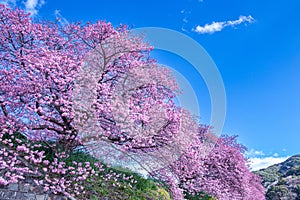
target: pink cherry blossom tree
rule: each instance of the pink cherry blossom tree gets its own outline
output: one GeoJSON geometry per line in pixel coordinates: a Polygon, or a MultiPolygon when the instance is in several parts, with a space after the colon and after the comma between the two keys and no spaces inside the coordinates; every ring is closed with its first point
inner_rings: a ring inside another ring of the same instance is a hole
{"type": "Polygon", "coordinates": [[[247,167],[247,161],[242,155],[243,147],[237,144],[233,138],[227,137],[218,139],[210,131],[209,127],[199,127],[196,119],[188,112],[174,103],[174,99],[179,92],[177,84],[170,70],[150,58],[149,53],[152,49],[141,37],[133,35],[125,25],[115,29],[110,23],[101,21],[91,24],[74,24],[59,26],[53,23],[35,23],[24,11],[0,5],[0,153],[0,184],[7,184],[21,180],[30,175],[35,176],[35,182],[46,190],[71,196],[77,196],[83,193],[85,181],[88,177],[94,181],[104,166],[98,163],[93,166],[88,163],[74,163],[68,167],[64,160],[78,145],[85,145],[93,155],[107,162],[112,160],[137,163],[154,176],[166,182],[173,194],[173,199],[184,199],[184,191],[192,195],[203,191],[222,199],[252,199],[263,199],[263,191],[257,177],[251,173],[247,167]],[[53,151],[54,159],[48,159],[46,153],[36,141],[42,141],[45,148],[53,151]],[[26,136],[28,143],[24,143],[15,133],[20,133],[26,136]]]}
{"type": "Polygon", "coordinates": [[[189,196],[196,196],[200,197],[204,192],[222,200],[237,199],[245,199],[249,200],[260,199],[265,199],[265,190],[261,184],[260,178],[249,170],[249,162],[243,155],[246,148],[242,145],[237,143],[235,137],[224,136],[220,138],[215,137],[210,131],[210,128],[206,127],[199,127],[199,134],[189,148],[179,159],[167,167],[154,172],[154,176],[158,176],[159,178],[167,181],[171,185],[175,185],[178,187],[173,187],[178,199],[182,199],[180,191],[182,191],[189,196]]]}
{"type": "MultiPolygon", "coordinates": [[[[152,48],[142,42],[142,38],[131,35],[125,26],[115,29],[110,23],[100,22],[85,25],[73,24],[62,27],[49,23],[34,23],[24,11],[18,9],[14,10],[1,5],[0,29],[2,34],[0,38],[0,107],[1,156],[2,183],[6,184],[23,179],[29,174],[47,178],[43,180],[36,179],[36,183],[56,192],[72,191],[71,183],[76,179],[67,180],[62,177],[70,170],[60,159],[67,157],[77,145],[103,141],[122,147],[122,150],[133,153],[146,153],[143,155],[154,158],[156,154],[165,159],[168,153],[161,154],[161,148],[171,150],[175,147],[180,147],[184,140],[180,140],[183,134],[195,127],[195,121],[183,110],[175,106],[173,100],[178,89],[170,70],[159,65],[149,58],[149,52],[152,48]],[[55,153],[55,160],[47,160],[44,151],[35,149],[40,145],[23,144],[19,138],[15,138],[15,133],[23,133],[30,141],[43,141],[45,145],[55,153]],[[89,118],[97,120],[91,126],[96,132],[89,129],[89,118]],[[59,142],[53,144],[48,140],[55,140],[59,142]],[[148,156],[158,149],[154,155],[148,156]]],[[[102,148],[100,152],[110,152],[106,150],[102,148]]]]}

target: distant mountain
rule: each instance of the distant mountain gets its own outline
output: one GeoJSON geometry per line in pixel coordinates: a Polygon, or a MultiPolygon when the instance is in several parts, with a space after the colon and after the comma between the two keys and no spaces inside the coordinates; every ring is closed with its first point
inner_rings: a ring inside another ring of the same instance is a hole
{"type": "Polygon", "coordinates": [[[267,189],[266,196],[266,200],[300,200],[300,154],[289,158],[285,161],[281,163],[273,165],[265,169],[260,170],[255,172],[257,174],[261,176],[263,180],[263,186],[267,189]]]}

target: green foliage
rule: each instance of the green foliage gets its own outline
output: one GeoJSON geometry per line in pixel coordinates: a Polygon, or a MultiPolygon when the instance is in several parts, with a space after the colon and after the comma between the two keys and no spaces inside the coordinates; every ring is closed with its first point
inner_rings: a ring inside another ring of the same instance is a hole
{"type": "Polygon", "coordinates": [[[272,166],[266,169],[261,170],[254,172],[257,174],[261,177],[262,177],[263,181],[266,182],[273,182],[278,180],[281,175],[279,172],[279,167],[277,166],[272,166]]]}
{"type": "MultiPolygon", "coordinates": [[[[166,188],[159,186],[159,183],[154,180],[145,179],[137,173],[131,171],[120,167],[109,167],[102,162],[103,170],[98,178],[95,177],[88,179],[85,185],[85,191],[91,191],[91,193],[88,197],[93,200],[102,199],[102,197],[106,197],[110,199],[127,199],[134,200],[141,199],[139,200],[157,199],[166,200],[171,199],[169,194],[166,188]],[[118,174],[120,178],[115,179],[111,180],[105,180],[105,176],[108,174],[118,174]],[[126,177],[133,177],[127,180],[123,180],[124,175],[126,177]]],[[[78,163],[82,163],[89,162],[91,166],[95,163],[100,161],[88,154],[81,151],[77,151],[69,155],[69,157],[63,160],[67,166],[72,166],[72,162],[75,161],[78,163]]]]}
{"type": "Polygon", "coordinates": [[[286,173],[286,176],[292,176],[290,175],[295,176],[300,176],[300,165],[299,166],[295,166],[291,169],[287,171],[289,172],[286,173]]]}
{"type": "MultiPolygon", "coordinates": [[[[127,181],[113,180],[105,181],[101,178],[93,179],[88,180],[84,190],[89,191],[93,191],[94,194],[92,194],[88,197],[91,199],[100,199],[100,197],[106,197],[110,199],[123,199],[138,200],[136,199],[145,200],[151,199],[171,200],[170,196],[166,189],[160,186],[156,183],[150,180],[142,178],[133,172],[129,173],[128,171],[127,176],[131,174],[136,182],[137,183],[131,184],[127,181]]],[[[112,169],[116,172],[117,170],[112,169]]]]}
{"type": "Polygon", "coordinates": [[[280,186],[273,186],[267,191],[266,195],[268,199],[279,199],[283,197],[288,193],[288,189],[287,187],[283,185],[278,185],[280,186]]]}
{"type": "Polygon", "coordinates": [[[255,172],[262,177],[264,186],[268,189],[266,193],[266,199],[270,200],[279,199],[284,199],[282,198],[288,199],[295,195],[300,197],[300,155],[295,155],[283,162],[255,172]]]}
{"type": "Polygon", "coordinates": [[[185,198],[189,200],[215,200],[214,198],[203,192],[198,192],[198,193],[193,195],[188,193],[185,193],[185,198]]]}
{"type": "Polygon", "coordinates": [[[2,137],[2,141],[5,140],[11,140],[13,144],[14,149],[19,143],[19,142],[16,141],[19,140],[20,140],[21,143],[26,143],[28,141],[26,137],[26,135],[25,137],[22,133],[16,132],[15,132],[11,135],[7,133],[3,134],[2,137]]]}
{"type": "Polygon", "coordinates": [[[53,160],[55,156],[55,152],[59,152],[60,151],[59,148],[55,142],[51,141],[34,141],[30,140],[23,134],[19,132],[15,132],[11,135],[7,133],[3,134],[2,139],[3,140],[11,140],[13,144],[14,145],[10,147],[14,149],[19,145],[24,144],[26,144],[31,150],[36,151],[44,151],[45,159],[50,161],[54,161],[53,160]]]}
{"type": "Polygon", "coordinates": [[[295,187],[295,192],[299,198],[300,196],[300,184],[297,184],[295,187]]]}
{"type": "Polygon", "coordinates": [[[71,166],[73,165],[72,162],[75,161],[78,163],[83,163],[83,166],[85,166],[84,162],[89,162],[91,165],[92,167],[96,162],[100,162],[98,160],[90,155],[80,151],[76,152],[74,152],[70,154],[67,158],[63,159],[62,161],[66,163],[66,166],[71,166]]]}
{"type": "Polygon", "coordinates": [[[55,152],[59,152],[59,148],[57,146],[53,146],[57,144],[56,143],[52,141],[30,141],[32,148],[32,150],[36,151],[37,149],[39,152],[44,151],[45,153],[45,160],[50,160],[48,161],[52,162],[55,156],[55,152]]]}
{"type": "MultiPolygon", "coordinates": [[[[157,199],[166,200],[171,199],[169,194],[166,188],[162,187],[157,181],[153,180],[146,179],[137,173],[131,171],[120,167],[109,167],[103,163],[103,170],[98,177],[89,178],[86,182],[85,187],[85,191],[91,191],[91,194],[87,196],[92,200],[101,199],[102,197],[106,197],[110,199],[121,199],[140,200],[157,199]],[[108,174],[115,174],[119,174],[120,178],[111,180],[105,180],[105,176],[108,174]],[[133,177],[127,181],[121,178],[125,176],[126,177],[133,177]]],[[[72,166],[72,162],[83,163],[83,167],[85,162],[89,162],[91,166],[95,163],[100,161],[88,154],[81,151],[71,153],[67,158],[63,159],[67,166],[72,166]]],[[[87,197],[82,195],[82,199],[83,198],[87,197]]]]}
{"type": "Polygon", "coordinates": [[[280,179],[277,184],[278,185],[286,185],[287,181],[284,179],[280,179]]]}

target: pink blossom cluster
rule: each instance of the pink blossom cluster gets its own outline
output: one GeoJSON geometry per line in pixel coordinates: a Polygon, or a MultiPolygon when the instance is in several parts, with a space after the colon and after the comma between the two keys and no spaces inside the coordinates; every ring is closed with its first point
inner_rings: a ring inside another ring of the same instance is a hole
{"type": "Polygon", "coordinates": [[[222,200],[229,200],[234,199],[239,200],[261,200],[265,199],[265,190],[262,185],[259,177],[250,171],[249,167],[249,161],[242,155],[246,148],[236,142],[236,136],[232,137],[226,136],[219,138],[212,134],[209,127],[200,127],[199,134],[189,148],[180,158],[170,165],[163,169],[157,171],[152,175],[169,181],[171,186],[175,184],[181,187],[175,192],[176,196],[180,189],[191,195],[199,194],[199,192],[204,192],[222,200]],[[171,183],[171,177],[176,177],[171,183]]]}

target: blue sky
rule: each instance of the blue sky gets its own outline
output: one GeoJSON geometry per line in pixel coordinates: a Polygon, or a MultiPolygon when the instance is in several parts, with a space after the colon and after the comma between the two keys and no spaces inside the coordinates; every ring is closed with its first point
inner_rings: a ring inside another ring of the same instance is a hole
{"type": "MultiPolygon", "coordinates": [[[[106,20],[115,25],[126,24],[133,28],[148,27],[162,27],[178,31],[192,38],[204,47],[216,64],[223,79],[226,91],[227,101],[227,109],[224,133],[239,135],[239,141],[249,148],[248,156],[252,157],[256,169],[282,160],[288,156],[300,153],[300,37],[300,1],[296,0],[285,1],[233,0],[224,1],[208,0],[170,0],[134,1],[98,1],[87,0],[83,1],[33,0],[20,1],[8,0],[1,1],[11,3],[32,12],[35,18],[53,20],[59,15],[63,23],[77,21],[88,22],[86,21],[106,20]]],[[[152,54],[160,62],[178,69],[190,82],[197,94],[199,101],[201,113],[201,120],[206,123],[210,121],[210,101],[209,94],[201,77],[193,74],[192,67],[185,60],[165,52],[157,50],[152,54]]]]}

